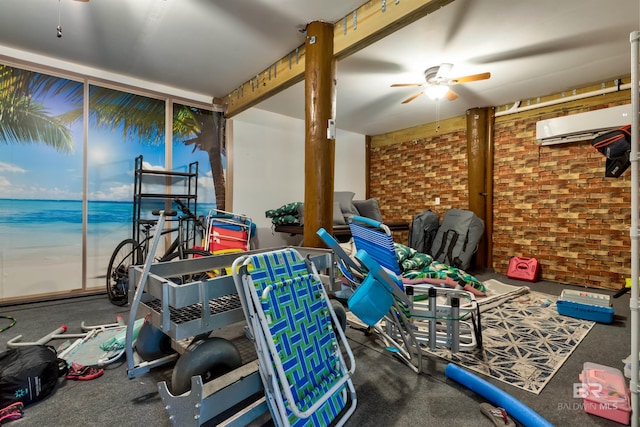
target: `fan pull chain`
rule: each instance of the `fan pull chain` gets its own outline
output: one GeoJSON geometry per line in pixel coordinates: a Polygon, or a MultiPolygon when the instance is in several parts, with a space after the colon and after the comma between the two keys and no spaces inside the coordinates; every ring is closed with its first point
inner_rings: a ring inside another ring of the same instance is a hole
{"type": "Polygon", "coordinates": [[[58,8],[58,20],[57,33],[57,37],[60,38],[62,37],[61,16],[61,0],[58,0],[59,3],[58,8]]]}
{"type": "Polygon", "coordinates": [[[437,99],[436,102],[436,121],[435,132],[438,133],[440,126],[440,99],[437,99]]]}

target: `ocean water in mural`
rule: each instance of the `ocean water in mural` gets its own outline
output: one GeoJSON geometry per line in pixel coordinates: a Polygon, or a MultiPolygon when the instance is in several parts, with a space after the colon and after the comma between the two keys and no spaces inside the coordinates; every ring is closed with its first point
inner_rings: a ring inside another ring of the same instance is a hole
{"type": "MultiPolygon", "coordinates": [[[[81,242],[83,222],[82,201],[36,200],[8,199],[0,199],[0,249],[9,251],[13,249],[39,249],[81,242]],[[16,229],[22,230],[19,234],[14,233],[16,229]]],[[[99,238],[102,245],[114,244],[132,235],[133,202],[101,201],[89,201],[87,205],[87,218],[91,226],[87,228],[88,238],[99,238]]],[[[141,217],[152,218],[152,210],[164,208],[164,203],[144,203],[141,217]]],[[[198,204],[196,215],[207,215],[210,209],[214,208],[216,204],[198,204]]]]}

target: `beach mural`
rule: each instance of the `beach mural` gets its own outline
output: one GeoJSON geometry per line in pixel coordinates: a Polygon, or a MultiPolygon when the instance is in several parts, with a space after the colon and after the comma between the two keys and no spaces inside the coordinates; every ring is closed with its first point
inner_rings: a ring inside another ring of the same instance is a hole
{"type": "Polygon", "coordinates": [[[199,166],[198,213],[203,215],[216,206],[215,175],[224,186],[223,160],[219,154],[216,161],[211,161],[214,143],[205,141],[209,132],[217,132],[216,122],[222,119],[218,113],[174,104],[173,145],[165,148],[165,101],[89,84],[89,109],[86,152],[84,147],[83,124],[84,83],[0,65],[0,299],[17,298],[95,288],[104,288],[106,268],[112,251],[120,240],[132,236],[134,159],[143,155],[145,168],[185,170],[189,163],[197,161],[199,166]],[[212,166],[220,168],[218,174],[212,173],[212,166]]]}
{"type": "Polygon", "coordinates": [[[137,156],[142,155],[148,169],[165,169],[165,102],[162,100],[89,84],[89,105],[87,155],[87,224],[86,253],[87,270],[86,284],[88,288],[105,286],[106,270],[112,251],[121,240],[132,236],[134,161],[137,156]]]}

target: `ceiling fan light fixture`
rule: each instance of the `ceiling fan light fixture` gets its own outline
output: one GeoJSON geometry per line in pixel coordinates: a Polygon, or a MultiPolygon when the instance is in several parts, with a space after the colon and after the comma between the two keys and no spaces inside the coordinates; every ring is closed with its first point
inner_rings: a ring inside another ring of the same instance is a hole
{"type": "Polygon", "coordinates": [[[449,87],[446,85],[436,84],[438,85],[432,85],[426,88],[425,92],[428,97],[433,100],[438,100],[444,98],[448,91],[449,91],[449,87]]]}

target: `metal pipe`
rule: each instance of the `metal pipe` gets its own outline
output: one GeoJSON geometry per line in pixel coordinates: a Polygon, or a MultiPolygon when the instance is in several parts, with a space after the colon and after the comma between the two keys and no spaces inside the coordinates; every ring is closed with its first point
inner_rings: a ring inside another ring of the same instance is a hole
{"type": "Polygon", "coordinates": [[[460,302],[459,298],[455,297],[451,299],[451,319],[447,322],[450,322],[451,326],[450,330],[451,334],[449,338],[450,344],[450,348],[452,353],[457,353],[459,350],[459,328],[460,302]]]}
{"type": "Polygon", "coordinates": [[[640,55],[638,41],[640,32],[635,31],[630,34],[631,52],[631,97],[632,111],[631,134],[631,152],[630,156],[631,166],[631,223],[630,227],[631,247],[631,289],[630,306],[631,328],[631,357],[632,361],[630,385],[632,406],[632,418],[631,423],[632,427],[638,427],[639,413],[638,400],[639,348],[638,335],[639,331],[638,302],[639,291],[638,286],[640,259],[639,261],[638,228],[639,200],[638,195],[639,190],[638,151],[639,125],[639,96],[638,71],[640,55]]]}
{"type": "Polygon", "coordinates": [[[632,84],[624,84],[614,87],[606,88],[569,96],[553,100],[546,101],[521,107],[520,102],[514,103],[513,107],[504,111],[496,112],[494,116],[498,117],[544,107],[556,105],[563,103],[582,99],[628,89],[632,88],[632,84]]]}
{"type": "MultiPolygon", "coordinates": [[[[130,379],[135,378],[135,367],[136,361],[134,355],[133,342],[134,344],[133,332],[138,308],[142,298],[151,267],[154,261],[155,254],[161,237],[160,232],[164,227],[166,217],[164,211],[160,211],[159,217],[156,226],[157,232],[153,239],[152,244],[145,261],[143,270],[136,285],[134,296],[130,303],[130,309],[128,325],[131,326],[126,328],[125,340],[126,344],[126,355],[128,366],[128,375],[130,379]]],[[[131,281],[133,277],[130,266],[129,278],[131,281]]]]}
{"type": "MultiPolygon", "coordinates": [[[[414,287],[412,286],[406,286],[405,289],[405,293],[407,297],[408,303],[408,307],[409,313],[412,313],[414,309],[414,287]]],[[[413,323],[413,316],[408,316],[410,317],[408,319],[409,323],[413,323]]]]}
{"type": "Polygon", "coordinates": [[[437,290],[434,288],[429,288],[428,292],[429,302],[429,329],[428,342],[430,350],[435,350],[437,343],[437,304],[436,300],[437,294],[437,290]]]}

